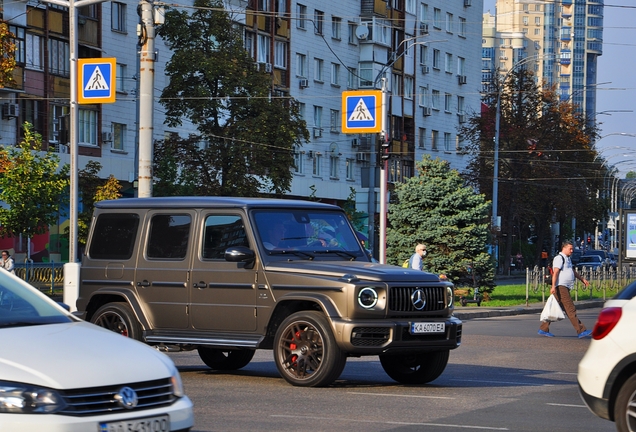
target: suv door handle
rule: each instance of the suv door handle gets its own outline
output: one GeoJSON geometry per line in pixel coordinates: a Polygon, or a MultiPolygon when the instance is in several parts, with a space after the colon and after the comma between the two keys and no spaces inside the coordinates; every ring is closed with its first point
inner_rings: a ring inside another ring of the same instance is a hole
{"type": "Polygon", "coordinates": [[[143,282],[137,282],[137,286],[142,287],[148,287],[150,286],[150,282],[146,280],[141,281],[143,282]]]}
{"type": "Polygon", "coordinates": [[[196,283],[193,284],[193,287],[196,288],[207,288],[207,284],[205,282],[201,281],[198,284],[196,283]]]}

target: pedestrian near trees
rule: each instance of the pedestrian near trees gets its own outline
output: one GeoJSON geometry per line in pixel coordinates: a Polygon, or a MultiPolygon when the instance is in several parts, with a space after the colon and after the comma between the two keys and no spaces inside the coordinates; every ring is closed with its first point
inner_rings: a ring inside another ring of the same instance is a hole
{"type": "Polygon", "coordinates": [[[418,244],[415,248],[415,253],[411,257],[409,261],[409,268],[415,269],[417,270],[424,271],[423,262],[422,258],[426,255],[426,246],[423,244],[418,244]]]}
{"type": "MultiPolygon", "coordinates": [[[[569,241],[565,241],[562,245],[561,252],[553,258],[553,271],[551,288],[550,293],[554,295],[569,319],[578,335],[579,338],[591,337],[591,331],[586,329],[583,323],[578,319],[575,306],[570,295],[570,291],[573,287],[575,280],[578,279],[587,287],[590,283],[580,275],[572,265],[571,258],[573,251],[573,244],[569,241]]],[[[550,321],[543,321],[538,332],[539,336],[554,337],[549,331],[550,321]]]]}

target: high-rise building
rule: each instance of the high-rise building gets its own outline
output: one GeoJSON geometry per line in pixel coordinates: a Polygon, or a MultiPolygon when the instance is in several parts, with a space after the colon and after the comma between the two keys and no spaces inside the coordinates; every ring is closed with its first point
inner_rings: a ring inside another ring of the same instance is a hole
{"type": "MultiPolygon", "coordinates": [[[[593,118],[595,113],[597,77],[597,61],[602,52],[603,16],[603,0],[576,1],[572,0],[498,0],[496,4],[496,15],[484,14],[483,50],[484,60],[489,59],[491,63],[488,68],[484,63],[482,72],[499,68],[500,72],[505,73],[524,59],[525,68],[535,73],[540,84],[556,88],[562,101],[571,101],[581,111],[593,118]]],[[[484,86],[488,86],[488,75],[484,74],[482,79],[484,86]]]]}

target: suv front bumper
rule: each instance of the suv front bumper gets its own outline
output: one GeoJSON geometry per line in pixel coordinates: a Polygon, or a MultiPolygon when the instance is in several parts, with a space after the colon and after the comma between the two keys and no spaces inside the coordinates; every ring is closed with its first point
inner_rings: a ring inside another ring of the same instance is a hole
{"type": "Polygon", "coordinates": [[[438,318],[430,319],[425,318],[403,319],[394,319],[359,321],[354,322],[334,320],[334,328],[337,342],[341,349],[350,354],[363,355],[374,355],[387,353],[410,352],[428,352],[455,349],[461,344],[462,322],[453,316],[442,319],[438,318]],[[412,322],[444,323],[444,332],[430,333],[412,334],[410,330],[412,322]]]}

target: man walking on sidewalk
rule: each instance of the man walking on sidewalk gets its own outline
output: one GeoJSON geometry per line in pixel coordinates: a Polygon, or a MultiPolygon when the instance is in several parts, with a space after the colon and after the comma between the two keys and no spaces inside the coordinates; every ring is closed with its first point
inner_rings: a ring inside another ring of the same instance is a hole
{"type": "MultiPolygon", "coordinates": [[[[591,330],[587,330],[583,323],[578,319],[575,306],[570,295],[570,291],[573,287],[575,279],[579,279],[586,287],[590,284],[585,278],[581,277],[573,266],[570,258],[573,252],[573,244],[569,241],[564,241],[560,253],[554,257],[552,265],[553,269],[552,281],[550,293],[554,295],[570,320],[577,333],[579,338],[591,337],[591,330]]],[[[549,330],[550,322],[543,321],[537,334],[548,337],[555,337],[549,330]]]]}

